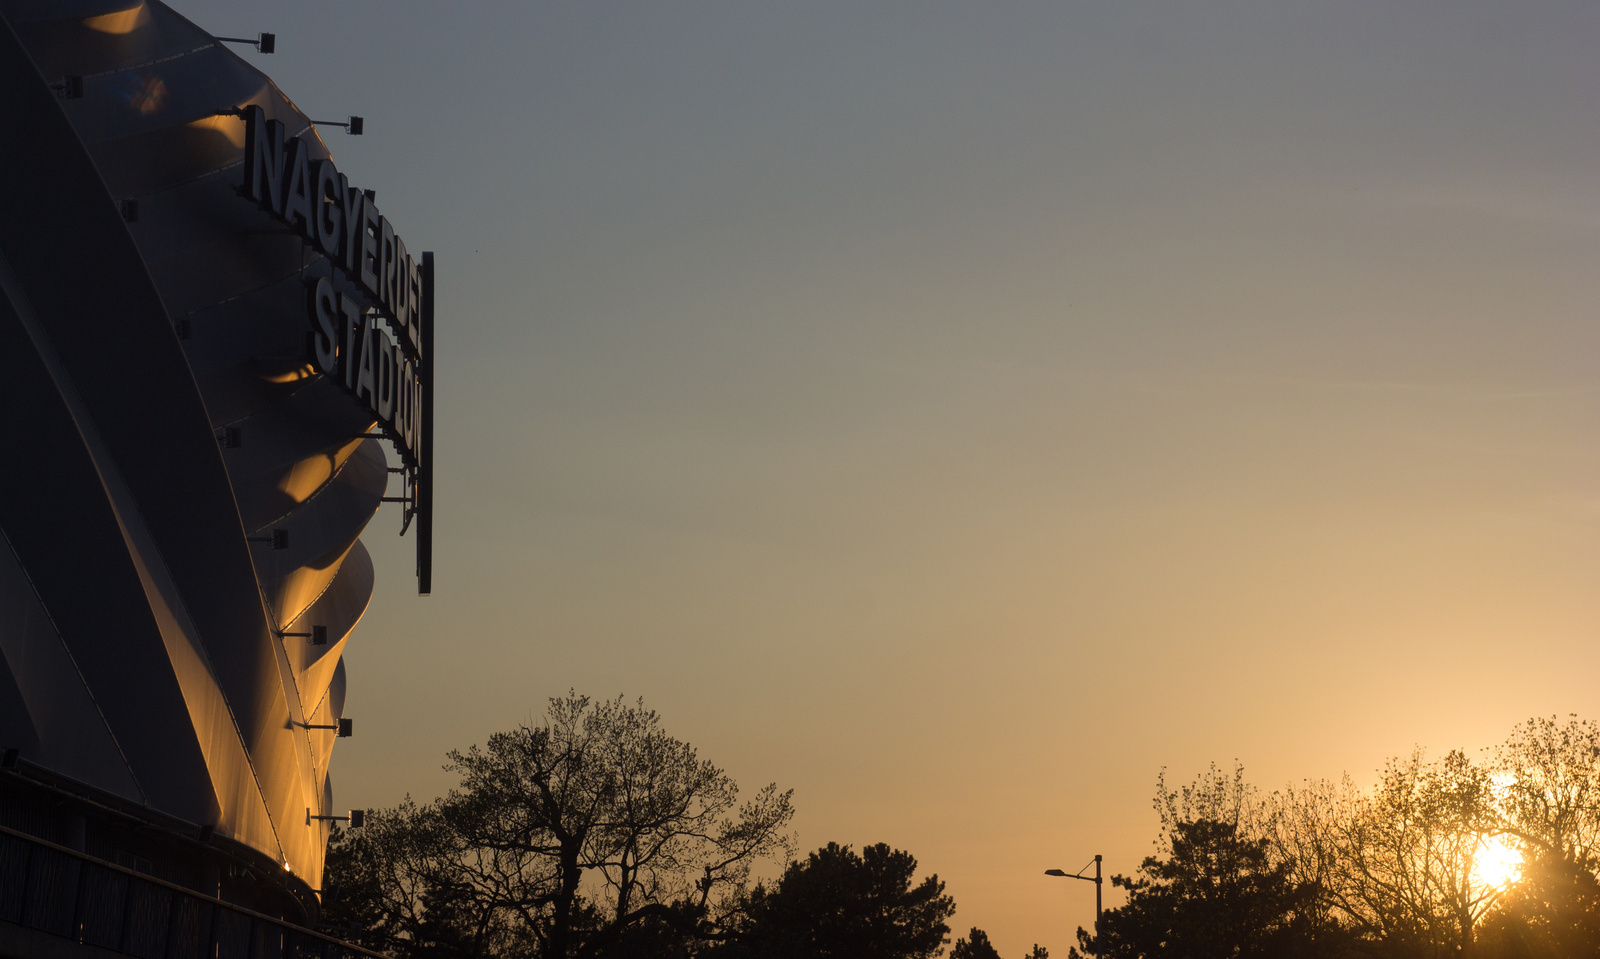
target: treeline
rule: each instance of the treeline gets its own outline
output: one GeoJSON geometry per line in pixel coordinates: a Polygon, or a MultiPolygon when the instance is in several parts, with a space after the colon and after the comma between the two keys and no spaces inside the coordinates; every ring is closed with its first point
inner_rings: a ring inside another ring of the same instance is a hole
{"type": "MultiPolygon", "coordinates": [[[[460,784],[441,799],[370,812],[362,829],[336,832],[327,852],[324,920],[342,934],[399,959],[927,959],[945,954],[955,904],[936,874],[918,879],[916,858],[882,843],[858,850],[832,843],[796,859],[791,834],[792,794],[771,784],[744,798],[730,776],[662,729],[659,717],[642,705],[570,695],[552,700],[543,722],[495,735],[484,745],[448,756],[460,784]],[[753,882],[753,870],[764,860],[779,868],[774,879],[753,882]]],[[[1574,959],[1600,954],[1600,725],[1573,717],[1530,720],[1476,760],[1459,750],[1431,762],[1419,751],[1388,762],[1370,789],[1349,780],[1311,782],[1269,793],[1249,784],[1240,768],[1212,770],[1179,789],[1157,779],[1158,847],[1133,876],[1112,876],[1127,902],[1104,913],[1093,932],[1081,928],[1070,956],[1106,959],[1574,959]]],[[[981,929],[973,928],[950,948],[951,959],[1002,959],[981,929]]],[[[1039,945],[1025,959],[1048,959],[1039,945]]]]}
{"type": "Polygon", "coordinates": [[[1484,959],[1574,959],[1600,956],[1600,726],[1572,717],[1530,720],[1476,761],[1459,750],[1430,762],[1419,752],[1389,761],[1371,789],[1358,789],[1348,777],[1265,793],[1246,782],[1240,769],[1211,771],[1179,790],[1159,781],[1156,802],[1161,824],[1157,854],[1146,858],[1134,877],[1114,876],[1113,882],[1127,891],[1127,904],[1104,913],[1094,934],[1081,928],[1072,955],[1122,959],[1162,956],[1244,959],[1438,959],[1445,956],[1484,959]]]}
{"type": "MultiPolygon", "coordinates": [[[[551,700],[543,723],[495,735],[484,746],[450,754],[448,768],[460,776],[459,785],[438,801],[370,811],[362,829],[336,832],[330,842],[324,882],[324,921],[341,934],[399,959],[928,959],[943,954],[955,905],[936,874],[917,880],[914,856],[881,843],[857,850],[832,843],[795,860],[788,827],[794,814],[790,793],[770,784],[744,800],[731,777],[663,730],[658,715],[642,705],[570,695],[551,700]],[[751,884],[752,868],[765,859],[783,867],[776,880],[751,884]]],[[[999,959],[980,929],[955,946],[956,959],[999,959]]],[[[1037,946],[1028,959],[1048,959],[1037,946]]]]}

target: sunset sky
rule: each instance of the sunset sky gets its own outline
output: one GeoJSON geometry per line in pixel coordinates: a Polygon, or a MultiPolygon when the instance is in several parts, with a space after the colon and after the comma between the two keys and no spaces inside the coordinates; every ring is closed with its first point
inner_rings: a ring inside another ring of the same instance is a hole
{"type": "Polygon", "coordinates": [[[172,4],[214,34],[277,33],[276,56],[243,52],[314,117],[365,116],[366,136],[325,133],[341,170],[376,195],[409,247],[438,255],[438,505],[435,595],[420,599],[392,505],[367,530],[380,587],[347,656],[356,735],[335,754],[335,805],[375,807],[445,791],[444,753],[539,715],[549,695],[643,696],[672,730],[752,789],[772,780],[795,791],[799,848],[884,841],[911,851],[957,898],[956,933],[981,925],[1009,959],[1039,941],[1060,957],[1093,912],[1093,888],[1042,875],[1105,854],[1108,871],[1132,872],[1154,838],[1153,783],[1239,760],[1262,786],[1347,772],[1366,782],[1388,755],[1489,746],[1530,715],[1600,712],[1600,4],[1564,3],[1045,2],[1031,3],[195,2],[172,4]]]}

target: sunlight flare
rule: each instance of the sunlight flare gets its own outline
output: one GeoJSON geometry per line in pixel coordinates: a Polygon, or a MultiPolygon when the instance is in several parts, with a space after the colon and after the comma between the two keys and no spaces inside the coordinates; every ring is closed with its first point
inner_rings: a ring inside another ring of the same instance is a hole
{"type": "Polygon", "coordinates": [[[1521,879],[1522,855],[1505,836],[1494,836],[1483,839],[1474,865],[1473,876],[1478,883],[1501,890],[1521,879]]]}

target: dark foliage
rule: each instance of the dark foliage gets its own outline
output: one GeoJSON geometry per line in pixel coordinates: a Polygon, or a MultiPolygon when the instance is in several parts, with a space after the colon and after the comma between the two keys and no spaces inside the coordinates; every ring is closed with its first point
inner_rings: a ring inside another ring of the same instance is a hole
{"type": "Polygon", "coordinates": [[[913,885],[916,861],[912,855],[884,844],[869,845],[858,855],[849,847],[832,843],[810,854],[805,861],[791,863],[775,885],[758,885],[745,900],[733,940],[713,954],[720,959],[929,959],[940,954],[950,932],[947,922],[955,908],[936,875],[913,885]]]}
{"type": "Polygon", "coordinates": [[[1112,883],[1129,891],[1126,905],[1103,913],[1097,936],[1079,929],[1079,949],[1101,959],[1143,959],[1160,956],[1180,956],[1192,959],[1292,959],[1316,954],[1317,946],[1303,917],[1317,891],[1292,881],[1289,864],[1271,865],[1266,840],[1241,839],[1234,824],[1203,819],[1177,823],[1170,838],[1171,853],[1168,858],[1147,857],[1140,866],[1140,878],[1115,876],[1112,883]]]}
{"type": "Polygon", "coordinates": [[[364,829],[336,834],[329,847],[325,881],[343,887],[325,915],[329,924],[353,924],[362,943],[403,959],[614,959],[689,956],[696,942],[715,942],[754,860],[789,856],[790,793],[768,786],[742,802],[734,780],[662,729],[658,715],[642,706],[571,695],[551,700],[545,723],[494,735],[484,747],[449,754],[462,784],[436,803],[372,811],[364,829]]]}
{"type": "Polygon", "coordinates": [[[987,934],[984,930],[975,927],[970,930],[968,936],[957,940],[950,953],[950,959],[1000,959],[999,953],[990,942],[987,934]]]}
{"type": "Polygon", "coordinates": [[[1591,871],[1553,854],[1526,865],[1521,880],[1507,889],[1496,909],[1485,919],[1479,939],[1479,955],[1506,959],[1565,959],[1569,957],[1600,956],[1600,882],[1591,871]]]}
{"type": "MultiPolygon", "coordinates": [[[[985,931],[974,926],[968,936],[957,940],[950,953],[950,959],[1000,959],[1000,955],[990,941],[985,931]]],[[[1023,959],[1049,959],[1048,950],[1036,943],[1023,959]]]]}

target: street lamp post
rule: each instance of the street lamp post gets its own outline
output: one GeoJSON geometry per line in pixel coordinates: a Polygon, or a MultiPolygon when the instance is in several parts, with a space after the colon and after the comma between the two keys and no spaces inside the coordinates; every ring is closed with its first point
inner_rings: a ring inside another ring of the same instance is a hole
{"type": "Polygon", "coordinates": [[[1103,899],[1102,895],[1103,881],[1101,872],[1102,858],[1101,854],[1095,854],[1093,861],[1094,873],[1093,877],[1082,874],[1090,867],[1088,863],[1076,873],[1072,874],[1067,873],[1060,869],[1049,869],[1044,873],[1049,876],[1067,878],[1074,878],[1094,882],[1096,889],[1096,907],[1095,932],[1098,937],[1101,916],[1103,899]]]}

